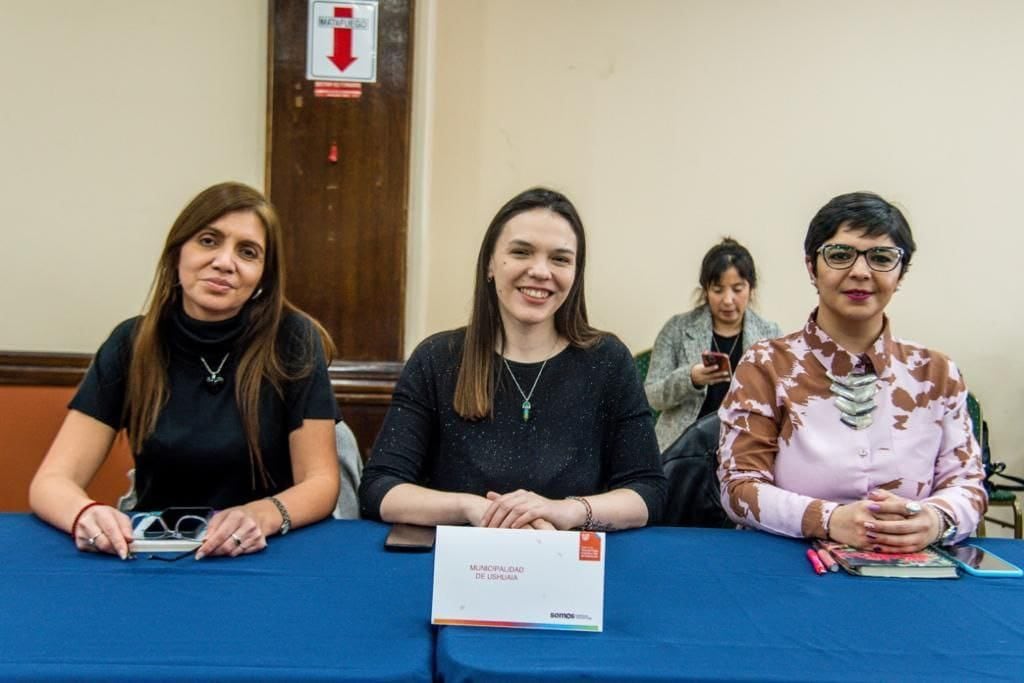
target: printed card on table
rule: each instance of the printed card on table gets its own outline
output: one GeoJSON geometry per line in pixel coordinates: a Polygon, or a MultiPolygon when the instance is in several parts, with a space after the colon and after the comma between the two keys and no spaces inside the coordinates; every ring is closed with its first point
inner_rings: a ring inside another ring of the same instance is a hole
{"type": "Polygon", "coordinates": [[[574,630],[598,632],[603,629],[605,534],[597,532],[518,530],[439,526],[436,537],[432,613],[432,624],[517,628],[574,630]]]}

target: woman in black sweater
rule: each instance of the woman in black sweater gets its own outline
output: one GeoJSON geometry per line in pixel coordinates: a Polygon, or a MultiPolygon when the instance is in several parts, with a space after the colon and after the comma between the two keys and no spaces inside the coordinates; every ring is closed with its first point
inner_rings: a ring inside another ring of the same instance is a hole
{"type": "Polygon", "coordinates": [[[426,525],[453,524],[505,527],[617,529],[642,526],[659,518],[666,490],[650,413],[630,352],[615,336],[592,329],[587,320],[583,282],[586,248],[582,223],[572,203],[559,193],[537,187],[513,198],[497,213],[485,235],[478,258],[473,312],[468,327],[432,336],[419,345],[404,368],[359,491],[364,517],[426,525]]]}

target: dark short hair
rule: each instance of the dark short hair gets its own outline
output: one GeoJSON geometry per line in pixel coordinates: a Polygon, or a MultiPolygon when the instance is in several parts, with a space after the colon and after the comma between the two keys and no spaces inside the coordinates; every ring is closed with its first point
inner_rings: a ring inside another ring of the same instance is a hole
{"type": "Polygon", "coordinates": [[[909,266],[916,247],[909,224],[900,209],[876,194],[869,192],[856,192],[836,196],[819,210],[811,221],[807,231],[804,244],[805,253],[816,275],[817,251],[843,227],[860,230],[865,237],[888,236],[896,246],[903,250],[900,274],[901,278],[909,266]]]}
{"type": "Polygon", "coordinates": [[[699,278],[700,291],[696,295],[701,304],[706,303],[708,289],[720,281],[725,272],[731,268],[735,268],[739,276],[747,282],[752,290],[757,287],[757,278],[756,269],[753,258],[749,251],[737,241],[729,237],[724,237],[719,243],[714,245],[703,257],[699,278]]]}

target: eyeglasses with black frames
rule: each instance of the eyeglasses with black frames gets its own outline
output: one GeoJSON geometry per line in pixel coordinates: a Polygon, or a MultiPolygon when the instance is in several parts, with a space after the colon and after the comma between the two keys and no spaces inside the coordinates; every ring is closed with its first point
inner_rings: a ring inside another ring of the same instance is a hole
{"type": "Polygon", "coordinates": [[[903,259],[904,250],[898,247],[890,246],[881,246],[860,250],[848,245],[840,244],[824,244],[816,251],[822,255],[826,264],[833,269],[840,270],[850,269],[854,264],[859,256],[864,256],[866,263],[870,269],[879,272],[890,272],[899,266],[903,259]]]}

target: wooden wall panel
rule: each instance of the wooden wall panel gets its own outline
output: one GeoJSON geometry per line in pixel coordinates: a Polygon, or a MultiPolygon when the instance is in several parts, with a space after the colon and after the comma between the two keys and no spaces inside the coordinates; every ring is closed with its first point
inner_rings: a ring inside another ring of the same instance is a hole
{"type": "MultiPolygon", "coordinates": [[[[67,412],[66,406],[74,392],[74,387],[49,387],[0,386],[0,457],[3,463],[4,476],[0,478],[0,512],[28,512],[28,486],[38,466],[49,447],[67,412]]],[[[133,464],[126,439],[122,436],[117,439],[110,455],[87,490],[94,499],[113,505],[119,496],[128,490],[129,484],[126,474],[133,464]]]]}
{"type": "MultiPolygon", "coordinates": [[[[36,390],[57,389],[63,393],[26,394],[31,398],[27,407],[32,416],[46,416],[43,421],[29,420],[15,411],[0,409],[0,455],[8,462],[11,457],[33,461],[23,467],[34,471],[63,418],[72,390],[81,382],[91,360],[89,354],[22,352],[0,352],[0,390],[8,392],[15,388],[36,390]],[[42,400],[49,396],[60,396],[58,403],[51,400],[33,407],[35,401],[42,400]],[[28,432],[38,428],[40,435],[37,439],[28,432]],[[22,425],[15,424],[21,418],[22,425]]],[[[368,457],[403,365],[396,362],[358,362],[334,361],[329,369],[333,390],[344,419],[356,435],[364,460],[368,457]]],[[[3,404],[9,409],[14,403],[3,404]]]]}

